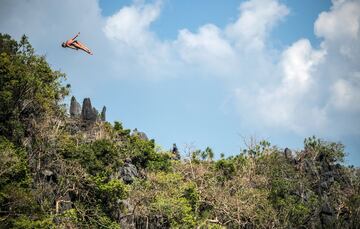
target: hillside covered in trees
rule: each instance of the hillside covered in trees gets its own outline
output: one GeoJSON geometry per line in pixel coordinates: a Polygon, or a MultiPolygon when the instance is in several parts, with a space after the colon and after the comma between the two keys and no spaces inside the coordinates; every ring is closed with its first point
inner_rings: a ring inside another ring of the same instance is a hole
{"type": "Polygon", "coordinates": [[[268,141],[250,142],[247,149],[234,156],[213,160],[214,152],[209,148],[202,150],[189,148],[180,159],[177,151],[166,151],[156,146],[154,140],[149,140],[141,134],[125,129],[120,122],[108,123],[104,117],[92,118],[91,122],[80,115],[69,115],[63,100],[69,93],[70,86],[65,84],[65,75],[50,68],[44,57],[35,55],[33,49],[25,36],[18,42],[7,35],[0,34],[0,228],[360,228],[360,169],[343,164],[345,154],[343,144],[329,142],[313,137],[304,140],[304,149],[297,152],[272,146],[268,141]]]}

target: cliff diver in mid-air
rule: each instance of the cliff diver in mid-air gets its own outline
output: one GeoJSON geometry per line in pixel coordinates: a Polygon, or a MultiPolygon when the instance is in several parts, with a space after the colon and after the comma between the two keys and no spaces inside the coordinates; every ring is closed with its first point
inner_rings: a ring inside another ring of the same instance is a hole
{"type": "Polygon", "coordinates": [[[62,43],[62,47],[65,48],[71,48],[76,50],[80,49],[86,52],[91,55],[93,55],[93,54],[90,49],[85,46],[85,45],[80,42],[76,40],[75,39],[79,36],[80,32],[74,37],[75,38],[70,39],[65,42],[62,43]]]}

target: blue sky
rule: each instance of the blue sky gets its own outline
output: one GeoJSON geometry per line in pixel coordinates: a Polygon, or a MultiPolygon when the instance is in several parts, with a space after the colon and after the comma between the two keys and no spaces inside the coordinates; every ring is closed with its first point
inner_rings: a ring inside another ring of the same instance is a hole
{"type": "Polygon", "coordinates": [[[109,121],[120,120],[124,126],[131,129],[138,128],[167,150],[175,141],[181,150],[188,145],[203,149],[207,146],[212,147],[218,156],[223,152],[227,155],[237,154],[244,146],[244,140],[252,137],[269,140],[274,145],[301,150],[304,138],[314,135],[327,140],[344,142],[348,154],[347,163],[360,165],[360,63],[360,0],[354,0],[256,0],[238,1],[202,0],[192,1],[156,0],[152,1],[110,0],[48,1],[34,0],[24,1],[3,0],[0,4],[0,32],[7,33],[18,39],[23,33],[27,34],[38,53],[46,56],[52,67],[66,73],[74,95],[81,101],[85,97],[90,97],[97,108],[107,105],[107,117],[109,121]],[[59,44],[78,32],[82,32],[79,39],[93,49],[94,56],[61,48],[59,44]]]}
{"type": "MultiPolygon", "coordinates": [[[[191,30],[195,30],[202,25],[210,22],[222,27],[228,23],[235,20],[238,14],[238,9],[241,2],[244,2],[244,0],[216,0],[183,0],[181,1],[167,0],[164,5],[162,13],[157,21],[152,25],[153,30],[163,39],[175,39],[179,29],[188,28],[191,30]]],[[[295,41],[301,37],[307,37],[315,44],[319,44],[319,39],[314,35],[313,24],[320,12],[328,10],[331,5],[331,0],[283,0],[282,2],[288,6],[291,11],[291,13],[279,27],[274,29],[273,33],[274,45],[288,45],[295,41]]],[[[103,16],[110,16],[116,12],[125,5],[131,5],[132,0],[100,0],[99,3],[103,16]]]]}

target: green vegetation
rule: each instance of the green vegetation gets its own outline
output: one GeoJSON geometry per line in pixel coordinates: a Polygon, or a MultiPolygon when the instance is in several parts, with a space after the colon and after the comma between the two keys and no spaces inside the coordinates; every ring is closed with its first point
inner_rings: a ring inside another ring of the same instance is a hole
{"type": "Polygon", "coordinates": [[[266,141],[254,142],[237,156],[215,160],[213,151],[209,147],[204,150],[189,150],[187,157],[182,160],[175,160],[171,152],[166,152],[157,148],[153,140],[146,140],[133,135],[118,122],[113,123],[98,122],[90,129],[74,129],[75,125],[82,126],[69,117],[62,102],[70,87],[62,85],[65,75],[50,68],[44,57],[37,56],[25,36],[18,43],[9,36],[0,34],[0,216],[0,228],[280,228],[357,228],[360,224],[360,172],[358,168],[344,165],[344,146],[339,143],[328,142],[312,137],[305,140],[303,150],[291,153],[278,148],[266,141]]]}

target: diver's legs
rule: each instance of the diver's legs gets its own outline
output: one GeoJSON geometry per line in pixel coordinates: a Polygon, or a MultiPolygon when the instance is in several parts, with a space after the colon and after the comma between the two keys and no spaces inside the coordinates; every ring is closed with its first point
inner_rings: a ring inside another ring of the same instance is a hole
{"type": "Polygon", "coordinates": [[[85,45],[78,41],[74,41],[73,44],[74,46],[80,49],[81,49],[86,52],[92,55],[92,53],[90,49],[85,46],[85,45]]]}

